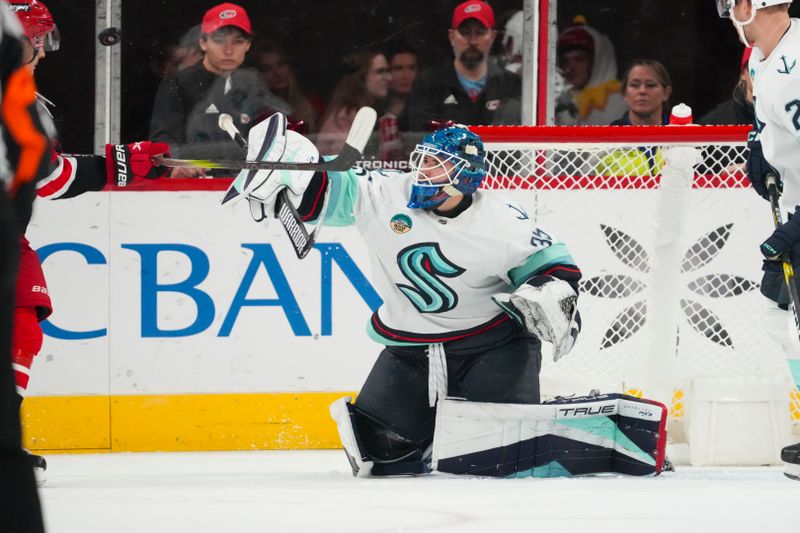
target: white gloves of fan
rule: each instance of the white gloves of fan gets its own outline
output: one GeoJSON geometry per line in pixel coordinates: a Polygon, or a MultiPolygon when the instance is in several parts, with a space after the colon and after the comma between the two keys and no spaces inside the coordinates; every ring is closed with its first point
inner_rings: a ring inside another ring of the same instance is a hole
{"type": "Polygon", "coordinates": [[[523,284],[511,294],[504,293],[496,294],[493,298],[498,305],[515,318],[523,322],[528,331],[537,335],[540,339],[553,345],[553,360],[557,360],[571,351],[580,330],[577,320],[577,293],[567,282],[551,276],[536,276],[528,283],[523,284]]]}

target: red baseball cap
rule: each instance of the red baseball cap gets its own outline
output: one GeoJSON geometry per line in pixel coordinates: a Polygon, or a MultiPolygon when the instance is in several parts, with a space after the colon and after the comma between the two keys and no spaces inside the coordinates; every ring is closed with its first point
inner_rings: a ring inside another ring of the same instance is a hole
{"type": "Polygon", "coordinates": [[[482,23],[485,27],[494,29],[495,25],[495,20],[494,13],[491,7],[487,2],[478,0],[469,0],[458,5],[453,11],[452,28],[456,29],[464,22],[469,19],[475,19],[482,23]]]}
{"type": "Polygon", "coordinates": [[[582,49],[587,51],[593,55],[595,46],[594,39],[590,33],[583,26],[573,26],[563,31],[559,37],[557,45],[558,51],[561,54],[574,49],[582,49]]]}
{"type": "Polygon", "coordinates": [[[232,3],[224,3],[216,6],[207,11],[202,19],[201,30],[203,34],[210,34],[226,26],[233,26],[238,28],[248,34],[252,33],[251,23],[246,11],[241,7],[232,3]]]}

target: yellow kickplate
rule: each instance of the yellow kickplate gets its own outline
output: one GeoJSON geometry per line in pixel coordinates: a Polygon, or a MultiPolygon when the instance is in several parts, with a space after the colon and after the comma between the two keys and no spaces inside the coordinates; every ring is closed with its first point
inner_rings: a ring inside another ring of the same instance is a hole
{"type": "Polygon", "coordinates": [[[31,450],[97,451],[110,449],[110,398],[106,396],[79,396],[77,397],[29,397],[24,400],[21,414],[24,433],[24,446],[31,450]]]}
{"type": "Polygon", "coordinates": [[[353,393],[212,394],[92,397],[34,397],[26,399],[24,420],[27,447],[32,450],[58,450],[165,451],[275,449],[307,449],[336,448],[341,446],[334,422],[330,419],[328,405],[336,399],[353,393]]]}

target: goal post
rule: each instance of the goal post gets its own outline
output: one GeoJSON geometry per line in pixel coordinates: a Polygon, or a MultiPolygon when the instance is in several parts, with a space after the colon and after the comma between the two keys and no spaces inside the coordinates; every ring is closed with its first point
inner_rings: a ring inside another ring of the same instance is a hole
{"type": "Polygon", "coordinates": [[[470,128],[484,139],[489,167],[484,189],[500,189],[523,205],[536,224],[566,242],[583,273],[579,303],[584,328],[573,352],[554,364],[545,352],[542,371],[542,389],[545,394],[587,393],[590,389],[628,392],[661,400],[669,406],[673,424],[685,417],[692,385],[708,379],[773,384],[783,391],[784,404],[789,404],[791,419],[800,422],[800,398],[795,390],[782,348],[765,333],[761,318],[767,302],[760,293],[761,261],[757,246],[772,230],[769,205],[751,190],[745,172],[747,126],[716,126],[630,127],[487,126],[470,128]]]}

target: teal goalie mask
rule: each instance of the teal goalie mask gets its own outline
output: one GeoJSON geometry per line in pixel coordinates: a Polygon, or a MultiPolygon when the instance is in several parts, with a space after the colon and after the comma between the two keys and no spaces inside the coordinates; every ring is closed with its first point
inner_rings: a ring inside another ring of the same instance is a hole
{"type": "Polygon", "coordinates": [[[414,178],[408,208],[434,209],[448,198],[459,194],[470,195],[477,190],[485,176],[485,152],[483,143],[477,135],[462,126],[451,126],[426,135],[410,156],[410,167],[414,178]]]}

